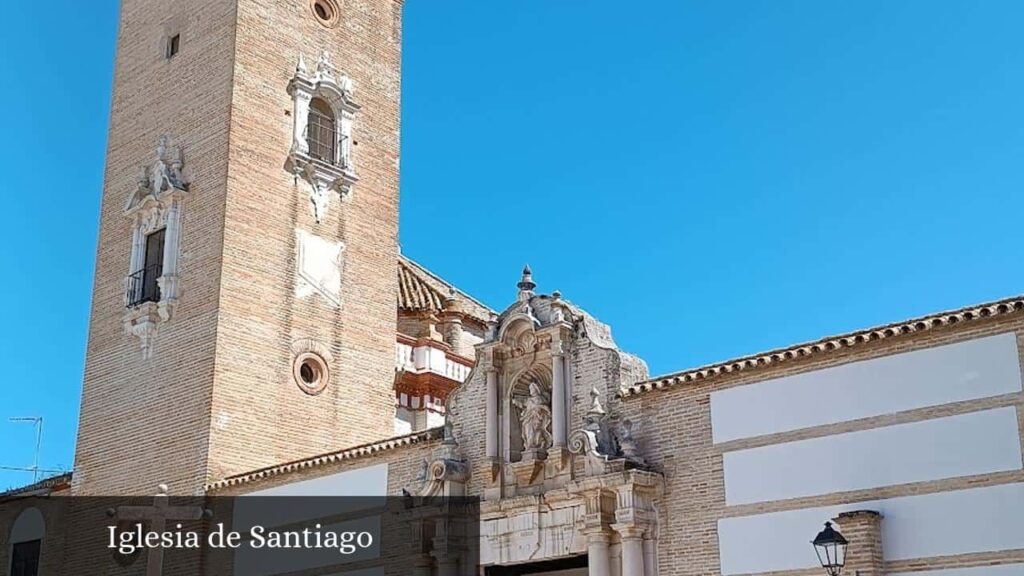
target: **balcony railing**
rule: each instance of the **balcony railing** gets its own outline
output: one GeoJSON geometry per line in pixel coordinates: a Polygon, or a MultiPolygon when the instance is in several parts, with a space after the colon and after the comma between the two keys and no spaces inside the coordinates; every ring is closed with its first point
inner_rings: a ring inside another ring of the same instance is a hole
{"type": "Polygon", "coordinates": [[[434,373],[459,382],[464,382],[472,368],[463,363],[452,358],[443,349],[426,345],[414,346],[405,342],[397,341],[395,351],[396,368],[405,371],[415,373],[434,373]]]}
{"type": "Polygon", "coordinates": [[[127,282],[126,304],[128,308],[133,308],[147,302],[159,302],[160,298],[160,290],[157,280],[160,276],[162,272],[162,265],[158,264],[154,264],[145,267],[129,275],[127,282]]]}

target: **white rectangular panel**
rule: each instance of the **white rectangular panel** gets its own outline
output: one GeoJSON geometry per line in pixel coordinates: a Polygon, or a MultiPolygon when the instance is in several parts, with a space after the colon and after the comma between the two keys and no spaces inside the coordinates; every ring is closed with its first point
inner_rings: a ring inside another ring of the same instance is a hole
{"type": "Polygon", "coordinates": [[[249,496],[386,496],[388,483],[388,464],[383,464],[377,465],[292,483],[247,494],[249,496]]]}
{"type": "Polygon", "coordinates": [[[848,504],[830,507],[813,508],[719,520],[718,529],[722,575],[819,568],[818,561],[809,542],[827,521],[844,511],[875,510],[882,514],[883,555],[886,561],[904,560],[960,554],[1024,549],[1024,483],[848,504]]]}
{"type": "Polygon", "coordinates": [[[1020,363],[1015,333],[1007,333],[973,340],[859,362],[722,390],[711,394],[712,439],[716,443],[887,414],[914,409],[1017,392],[1022,390],[1020,363]]]}
{"type": "Polygon", "coordinates": [[[724,458],[726,504],[730,506],[788,499],[862,489],[1012,470],[1022,469],[1020,434],[1015,407],[1006,407],[990,410],[785,443],[725,453],[724,458]]]}
{"type": "Polygon", "coordinates": [[[1006,564],[1008,565],[986,566],[981,566],[969,568],[963,568],[940,570],[899,573],[891,573],[887,576],[1024,576],[1024,564],[1006,564]]]}

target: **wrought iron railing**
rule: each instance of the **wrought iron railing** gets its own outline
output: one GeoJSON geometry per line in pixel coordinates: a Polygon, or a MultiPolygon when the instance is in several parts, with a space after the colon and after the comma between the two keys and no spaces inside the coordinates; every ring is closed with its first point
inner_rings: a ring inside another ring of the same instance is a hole
{"type": "Polygon", "coordinates": [[[126,301],[127,307],[132,308],[147,302],[158,302],[160,299],[160,289],[157,280],[162,273],[162,264],[152,264],[141,269],[133,273],[128,276],[127,286],[126,301]]]}

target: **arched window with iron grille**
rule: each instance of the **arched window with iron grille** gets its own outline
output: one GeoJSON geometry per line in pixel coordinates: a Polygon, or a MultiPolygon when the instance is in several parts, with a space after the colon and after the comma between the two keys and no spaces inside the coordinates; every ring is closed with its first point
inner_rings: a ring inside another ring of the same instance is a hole
{"type": "Polygon", "coordinates": [[[314,98],[310,103],[307,128],[307,142],[310,156],[318,160],[332,164],[336,164],[337,154],[337,123],[335,114],[329,104],[321,98],[314,98]]]}

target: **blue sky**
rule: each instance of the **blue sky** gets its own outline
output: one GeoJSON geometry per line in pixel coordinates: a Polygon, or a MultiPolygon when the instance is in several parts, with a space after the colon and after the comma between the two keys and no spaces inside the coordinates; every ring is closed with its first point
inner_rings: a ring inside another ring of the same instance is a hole
{"type": "MultiPolygon", "coordinates": [[[[548,1],[406,0],[401,232],[403,251],[496,308],[513,299],[519,270],[528,260],[542,291],[556,289],[612,326],[619,345],[645,358],[657,374],[821,336],[1024,292],[1020,198],[1024,182],[1024,47],[1019,34],[1024,4],[1016,0],[976,2],[921,0],[851,2],[808,0],[707,2],[652,0],[626,5],[605,0],[548,1]]],[[[27,466],[32,461],[33,429],[7,422],[8,416],[45,416],[42,466],[58,468],[72,465],[91,287],[117,17],[116,2],[53,0],[45,13],[28,2],[0,2],[0,73],[4,128],[0,133],[3,208],[0,223],[0,466],[27,466]]],[[[0,488],[30,480],[29,475],[0,470],[0,488]]]]}

